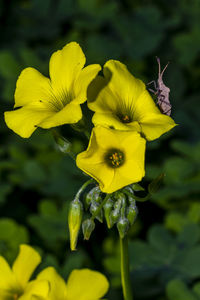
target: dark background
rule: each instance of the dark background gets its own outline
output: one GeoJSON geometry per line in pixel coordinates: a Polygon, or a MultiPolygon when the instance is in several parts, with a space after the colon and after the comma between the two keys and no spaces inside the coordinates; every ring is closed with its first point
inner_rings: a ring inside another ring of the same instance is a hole
{"type": "MultiPolygon", "coordinates": [[[[156,56],[160,57],[163,68],[170,61],[164,77],[164,83],[171,88],[170,98],[172,105],[172,117],[179,125],[161,138],[148,144],[146,156],[146,175],[143,182],[144,186],[163,171],[166,175],[163,184],[160,189],[150,201],[138,204],[139,217],[130,233],[130,248],[132,279],[134,286],[135,299],[172,300],[189,300],[200,299],[200,205],[199,201],[200,183],[200,141],[199,118],[200,96],[200,0],[119,1],[87,0],[17,0],[0,0],[0,158],[0,253],[11,263],[17,254],[19,244],[28,243],[38,249],[43,256],[43,262],[39,270],[51,264],[66,278],[72,269],[87,267],[101,271],[108,277],[111,285],[108,299],[121,300],[118,238],[116,229],[107,230],[105,224],[96,223],[96,227],[89,242],[84,242],[81,233],[77,252],[71,253],[69,249],[69,237],[67,227],[67,214],[69,201],[73,199],[78,187],[86,180],[70,158],[57,151],[50,131],[37,130],[30,139],[22,139],[6,127],[2,112],[12,109],[14,102],[13,96],[17,78],[23,68],[31,66],[48,76],[48,62],[52,53],[71,41],[78,41],[87,57],[87,64],[98,63],[102,65],[109,59],[117,59],[125,63],[133,74],[147,83],[157,78],[158,70],[156,56]]],[[[72,142],[77,152],[85,149],[86,144],[81,134],[74,134],[68,126],[63,126],[63,132],[72,142]]]]}

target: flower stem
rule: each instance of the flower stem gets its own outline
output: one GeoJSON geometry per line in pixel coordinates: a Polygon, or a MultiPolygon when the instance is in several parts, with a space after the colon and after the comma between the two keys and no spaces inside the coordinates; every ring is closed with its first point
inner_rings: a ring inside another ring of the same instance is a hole
{"type": "Polygon", "coordinates": [[[133,296],[131,286],[130,277],[129,260],[128,243],[128,239],[127,235],[123,238],[124,239],[120,238],[120,244],[121,262],[121,279],[123,292],[124,300],[133,300],[133,296]]]}
{"type": "Polygon", "coordinates": [[[151,195],[149,194],[147,194],[147,196],[140,198],[142,197],[138,197],[128,191],[124,189],[123,188],[123,192],[128,196],[129,196],[135,200],[139,202],[144,202],[150,199],[151,195]]]}
{"type": "Polygon", "coordinates": [[[94,220],[96,217],[100,212],[106,202],[110,196],[110,194],[107,194],[102,202],[99,206],[98,208],[91,218],[91,220],[94,220]]]}
{"type": "Polygon", "coordinates": [[[89,184],[95,183],[94,179],[90,179],[84,183],[78,191],[75,197],[75,201],[77,198],[78,200],[81,194],[84,190],[89,184]]]}

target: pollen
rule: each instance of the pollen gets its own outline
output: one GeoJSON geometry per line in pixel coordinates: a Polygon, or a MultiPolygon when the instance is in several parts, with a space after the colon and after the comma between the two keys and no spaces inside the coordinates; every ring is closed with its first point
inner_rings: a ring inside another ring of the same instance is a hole
{"type": "Polygon", "coordinates": [[[122,114],[118,115],[118,116],[121,121],[121,122],[125,123],[129,123],[133,121],[132,120],[131,117],[127,114],[122,114]]]}
{"type": "Polygon", "coordinates": [[[124,115],[122,119],[125,123],[130,121],[129,117],[130,116],[126,115],[125,116],[124,115]]]}
{"type": "Polygon", "coordinates": [[[113,149],[109,151],[108,152],[106,155],[106,162],[109,163],[107,164],[113,168],[117,168],[121,166],[124,162],[124,155],[122,151],[113,149]]]}

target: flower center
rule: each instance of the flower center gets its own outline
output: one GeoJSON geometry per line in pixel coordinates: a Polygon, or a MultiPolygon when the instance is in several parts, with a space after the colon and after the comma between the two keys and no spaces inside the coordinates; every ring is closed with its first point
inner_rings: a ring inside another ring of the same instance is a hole
{"type": "Polygon", "coordinates": [[[14,300],[17,300],[18,299],[18,295],[16,294],[14,294],[13,297],[14,300]]]}
{"type": "Polygon", "coordinates": [[[126,114],[121,114],[120,113],[119,118],[123,123],[128,123],[132,122],[132,121],[131,117],[126,114]]]}
{"type": "Polygon", "coordinates": [[[113,149],[109,150],[106,154],[105,158],[108,165],[113,168],[117,168],[121,166],[124,162],[124,153],[121,151],[117,149],[113,149]]]}

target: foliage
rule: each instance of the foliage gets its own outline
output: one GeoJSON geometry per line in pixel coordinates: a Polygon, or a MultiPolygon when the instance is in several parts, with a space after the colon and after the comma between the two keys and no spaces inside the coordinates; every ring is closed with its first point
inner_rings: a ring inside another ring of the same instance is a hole
{"type": "MultiPolygon", "coordinates": [[[[179,124],[175,129],[158,140],[149,143],[146,156],[146,176],[142,186],[146,187],[150,180],[164,172],[165,177],[159,191],[147,202],[138,204],[139,212],[138,220],[130,236],[131,240],[130,251],[132,276],[134,283],[135,299],[171,300],[200,299],[199,287],[200,273],[200,207],[199,203],[200,181],[199,164],[200,160],[199,101],[199,82],[200,78],[199,57],[200,44],[199,27],[200,0],[186,1],[144,1],[66,0],[28,0],[0,1],[1,35],[0,58],[0,138],[0,252],[11,263],[16,256],[19,243],[28,243],[35,246],[43,256],[43,264],[41,268],[53,265],[66,279],[72,269],[88,267],[96,269],[107,275],[111,283],[108,299],[122,300],[119,288],[119,253],[117,239],[117,231],[113,229],[107,232],[102,224],[96,223],[96,229],[92,234],[89,242],[80,242],[76,253],[70,254],[67,226],[68,202],[72,200],[77,190],[86,179],[75,167],[74,161],[57,150],[50,132],[39,130],[28,140],[24,140],[17,136],[6,127],[3,120],[3,111],[12,109],[16,78],[24,67],[33,66],[48,76],[48,61],[52,52],[73,40],[79,42],[87,56],[87,63],[97,63],[104,64],[109,58],[118,59],[127,64],[130,71],[147,83],[157,79],[157,65],[155,56],[160,57],[162,66],[171,61],[163,79],[165,83],[171,90],[170,95],[173,119],[179,124]]],[[[67,126],[63,126],[62,131],[66,138],[70,139],[76,153],[86,149],[81,132],[76,137],[72,136],[72,130],[67,126]]],[[[87,111],[86,104],[82,108],[87,111]]]]}

